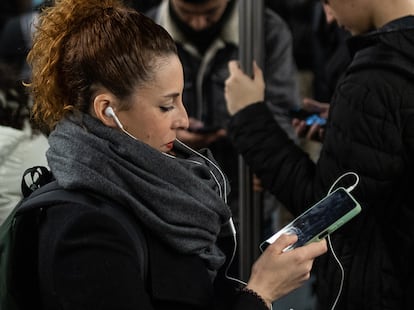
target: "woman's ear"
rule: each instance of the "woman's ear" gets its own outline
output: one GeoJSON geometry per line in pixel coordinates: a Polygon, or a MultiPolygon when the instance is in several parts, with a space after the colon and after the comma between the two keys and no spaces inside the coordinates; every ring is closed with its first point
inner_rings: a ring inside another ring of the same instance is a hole
{"type": "Polygon", "coordinates": [[[115,102],[114,98],[115,99],[112,95],[105,93],[97,95],[94,99],[93,104],[93,111],[97,118],[101,120],[106,126],[111,127],[117,127],[117,125],[112,114],[108,112],[108,108],[112,108],[112,112],[114,110],[115,102]]]}

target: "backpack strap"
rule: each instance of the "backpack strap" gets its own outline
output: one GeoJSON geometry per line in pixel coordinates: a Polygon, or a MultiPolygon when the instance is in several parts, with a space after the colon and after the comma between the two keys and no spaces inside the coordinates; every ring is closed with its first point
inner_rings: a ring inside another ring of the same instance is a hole
{"type": "Polygon", "coordinates": [[[78,191],[64,189],[58,184],[56,179],[37,189],[21,203],[16,212],[16,217],[29,212],[36,212],[39,222],[44,208],[56,206],[56,205],[69,202],[88,206],[105,205],[109,207],[104,209],[115,218],[120,218],[124,220],[123,223],[129,235],[137,246],[136,247],[137,256],[141,259],[140,264],[140,270],[144,281],[147,282],[148,256],[148,249],[144,233],[128,213],[128,212],[104,200],[96,195],[88,194],[78,191]]]}

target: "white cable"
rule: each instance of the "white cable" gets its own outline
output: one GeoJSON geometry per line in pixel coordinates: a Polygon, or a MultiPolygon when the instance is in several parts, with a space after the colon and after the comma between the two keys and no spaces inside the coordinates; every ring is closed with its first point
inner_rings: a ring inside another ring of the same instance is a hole
{"type": "Polygon", "coordinates": [[[352,191],[357,185],[359,182],[359,176],[354,172],[346,172],[336,179],[337,180],[333,183],[328,192],[328,196],[330,194],[336,185],[340,180],[346,176],[351,175],[355,176],[356,180],[354,184],[346,189],[346,190],[348,193],[352,191]]]}
{"type": "MultiPolygon", "coordinates": [[[[228,280],[235,281],[235,282],[245,286],[247,285],[247,283],[239,279],[229,276],[228,273],[230,267],[233,261],[236,254],[237,246],[237,239],[236,230],[232,218],[230,218],[229,223],[233,237],[233,241],[234,245],[232,255],[227,266],[225,270],[225,276],[228,280]]],[[[211,164],[220,174],[223,180],[224,201],[227,203],[227,194],[226,179],[223,172],[221,170],[216,164],[205,156],[198,152],[193,149],[182,142],[176,138],[176,141],[189,150],[202,158],[211,164]]],[[[214,174],[210,171],[215,181],[218,185],[220,193],[220,197],[222,194],[220,185],[214,174]]],[[[274,310],[272,304],[270,304],[270,310],[274,310]]],[[[196,161],[190,160],[190,161],[199,164],[202,164],[196,161]]],[[[172,155],[168,155],[172,157],[172,155]]]]}
{"type": "Polygon", "coordinates": [[[228,273],[230,267],[232,263],[236,253],[237,245],[237,241],[236,234],[233,234],[233,241],[235,245],[233,249],[233,252],[228,265],[227,266],[225,270],[225,277],[230,280],[238,283],[245,286],[247,285],[247,283],[239,279],[229,276],[228,273]]]}
{"type": "Polygon", "coordinates": [[[176,141],[182,145],[184,147],[202,158],[208,162],[218,171],[221,176],[223,180],[223,185],[224,197],[226,204],[227,202],[227,189],[226,178],[220,168],[211,160],[205,156],[198,152],[193,149],[187,145],[176,138],[176,141]]]}
{"type": "MultiPolygon", "coordinates": [[[[229,222],[232,229],[233,234],[234,248],[232,255],[228,264],[225,270],[225,277],[229,280],[233,281],[244,286],[248,286],[246,285],[248,284],[240,279],[229,276],[228,273],[230,267],[232,263],[236,253],[237,245],[236,230],[233,222],[231,217],[229,222]]],[[[270,310],[273,310],[273,306],[271,302],[270,306],[270,310]]]]}
{"type": "MultiPolygon", "coordinates": [[[[192,152],[202,158],[213,166],[219,173],[223,180],[223,193],[221,187],[221,186],[217,178],[211,170],[209,170],[219,189],[219,195],[227,205],[227,189],[226,178],[224,174],[218,166],[211,160],[207,157],[198,152],[182,142],[177,139],[175,140],[188,150],[192,152]]],[[[113,118],[118,127],[127,135],[137,141],[137,138],[124,129],[122,124],[114,112],[112,108],[108,107],[106,111],[107,115],[113,118]]],[[[172,158],[176,158],[173,155],[163,152],[163,154],[172,158]]],[[[187,160],[197,164],[202,165],[201,163],[193,160],[187,160]]]]}
{"type": "MultiPolygon", "coordinates": [[[[209,172],[214,180],[218,187],[220,199],[221,197],[227,205],[227,195],[228,194],[224,193],[224,197],[223,194],[222,189],[220,184],[217,178],[211,170],[209,170],[209,172]]],[[[194,163],[198,165],[202,166],[203,164],[194,160],[192,160],[186,159],[186,161],[194,163]]],[[[224,179],[223,182],[226,182],[224,179]]],[[[225,191],[225,187],[224,190],[225,191]]]]}
{"type": "MultiPolygon", "coordinates": [[[[330,250],[341,271],[341,277],[340,286],[337,295],[333,304],[330,310],[334,310],[338,302],[342,292],[344,282],[345,274],[344,269],[341,263],[334,250],[330,236],[329,234],[327,237],[330,250]]],[[[347,172],[338,177],[337,179],[332,185],[328,191],[327,195],[331,194],[331,193],[335,187],[339,182],[342,179],[346,176],[351,175],[355,176],[356,180],[354,184],[347,188],[346,187],[346,191],[349,193],[356,187],[359,182],[359,176],[354,172],[347,172]]]]}
{"type": "Polygon", "coordinates": [[[139,140],[136,137],[131,134],[126,130],[124,128],[121,122],[115,113],[115,112],[112,107],[108,106],[105,110],[105,115],[112,118],[115,122],[118,128],[120,129],[126,134],[130,137],[135,140],[139,140]]]}
{"type": "Polygon", "coordinates": [[[121,130],[130,137],[134,139],[134,140],[138,140],[138,139],[127,131],[122,127],[120,127],[121,130]]]}
{"type": "Polygon", "coordinates": [[[332,243],[330,237],[330,235],[328,235],[327,240],[328,238],[328,243],[331,251],[334,257],[340,268],[341,272],[341,278],[340,285],[337,296],[331,308],[331,310],[334,310],[336,306],[342,292],[344,281],[345,274],[344,269],[333,248],[332,243]]]}

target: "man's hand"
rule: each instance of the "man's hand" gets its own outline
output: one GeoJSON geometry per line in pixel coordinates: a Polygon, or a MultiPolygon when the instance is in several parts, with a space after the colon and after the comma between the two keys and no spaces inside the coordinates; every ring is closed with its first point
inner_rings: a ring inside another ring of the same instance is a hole
{"type": "Polygon", "coordinates": [[[244,108],[254,103],[259,102],[264,100],[264,96],[265,84],[262,71],[255,63],[253,64],[254,74],[253,79],[247,75],[241,70],[237,61],[230,61],[228,64],[230,75],[225,82],[225,96],[229,113],[232,115],[244,108]]]}
{"type": "MultiPolygon", "coordinates": [[[[319,124],[316,123],[310,126],[306,124],[306,121],[298,118],[292,118],[292,124],[298,137],[306,138],[308,140],[322,142],[324,137],[325,128],[319,124]]],[[[324,103],[308,98],[303,98],[303,104],[302,109],[310,113],[318,114],[322,118],[327,119],[329,112],[329,103],[324,103]]]]}

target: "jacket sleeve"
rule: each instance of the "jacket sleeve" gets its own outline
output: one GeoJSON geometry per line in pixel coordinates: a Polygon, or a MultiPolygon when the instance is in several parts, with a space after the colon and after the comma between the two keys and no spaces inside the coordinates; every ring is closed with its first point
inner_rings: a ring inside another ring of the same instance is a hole
{"type": "Polygon", "coordinates": [[[278,124],[274,119],[267,106],[262,102],[252,105],[240,111],[232,117],[229,127],[229,134],[239,152],[241,153],[252,170],[261,180],[263,185],[279,198],[289,208],[292,213],[297,214],[301,212],[300,208],[294,206],[309,205],[310,201],[316,200],[316,194],[313,187],[313,183],[307,181],[315,175],[315,164],[305,152],[291,140],[283,129],[278,124]]]}

